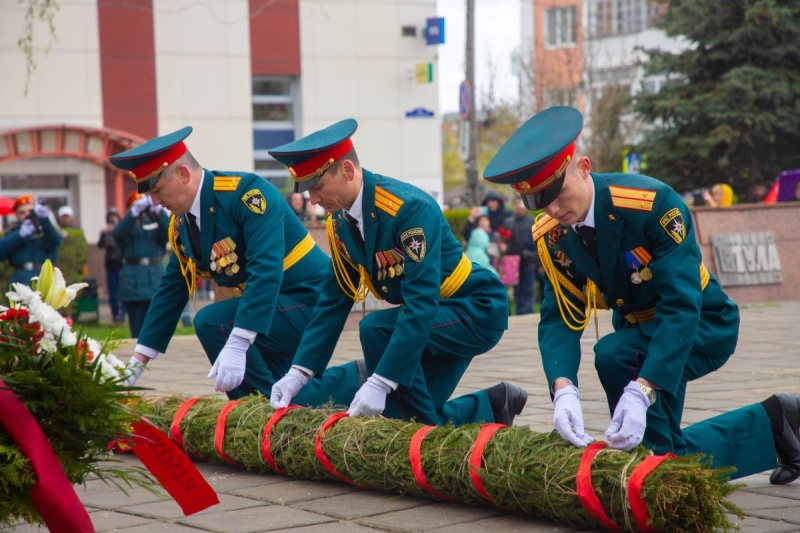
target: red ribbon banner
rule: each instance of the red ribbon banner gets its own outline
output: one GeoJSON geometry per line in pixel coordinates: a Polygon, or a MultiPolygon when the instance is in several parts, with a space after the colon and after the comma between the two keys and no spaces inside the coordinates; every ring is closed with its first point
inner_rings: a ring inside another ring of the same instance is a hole
{"type": "Polygon", "coordinates": [[[22,454],[27,457],[37,478],[37,482],[31,493],[31,498],[37,510],[51,533],[91,533],[95,531],[90,518],[75,492],[45,434],[34,417],[18,397],[0,379],[0,426],[18,446],[22,454]]]}
{"type": "Polygon", "coordinates": [[[164,433],[149,422],[143,420],[132,425],[133,432],[132,439],[134,443],[132,450],[143,464],[180,506],[186,516],[193,514],[219,503],[218,496],[183,451],[164,433]]]}

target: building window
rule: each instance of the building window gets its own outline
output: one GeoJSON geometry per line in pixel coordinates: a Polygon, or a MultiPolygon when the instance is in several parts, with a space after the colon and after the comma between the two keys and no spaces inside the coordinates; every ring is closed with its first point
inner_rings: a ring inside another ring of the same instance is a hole
{"type": "Polygon", "coordinates": [[[640,32],[650,26],[650,20],[659,12],[651,9],[649,0],[588,0],[588,14],[589,32],[592,37],[600,37],[619,34],[640,32]]]}
{"type": "Polygon", "coordinates": [[[577,35],[576,6],[565,7],[551,8],[545,11],[545,18],[544,39],[546,48],[562,47],[575,45],[577,35]]]}
{"type": "Polygon", "coordinates": [[[270,181],[280,190],[287,192],[292,184],[286,167],[270,156],[267,150],[295,140],[299,117],[297,111],[297,100],[299,92],[296,79],[289,77],[255,77],[252,82],[254,164],[255,172],[270,181]]]}

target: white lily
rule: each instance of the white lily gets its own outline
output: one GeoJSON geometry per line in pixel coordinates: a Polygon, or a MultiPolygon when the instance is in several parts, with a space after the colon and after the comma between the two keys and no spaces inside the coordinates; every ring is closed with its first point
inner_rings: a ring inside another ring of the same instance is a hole
{"type": "Polygon", "coordinates": [[[54,268],[50,260],[46,260],[42,267],[36,286],[36,290],[42,295],[43,301],[56,310],[67,307],[77,295],[78,291],[88,286],[88,283],[78,283],[67,286],[62,273],[59,268],[54,268]]]}

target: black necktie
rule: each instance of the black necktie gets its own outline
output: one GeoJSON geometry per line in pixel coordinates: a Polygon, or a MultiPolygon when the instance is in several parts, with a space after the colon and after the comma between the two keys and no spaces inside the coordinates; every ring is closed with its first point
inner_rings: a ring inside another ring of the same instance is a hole
{"type": "Polygon", "coordinates": [[[197,223],[197,218],[191,213],[187,213],[186,215],[188,223],[188,227],[193,248],[195,257],[200,257],[200,230],[197,223]]]}
{"type": "Polygon", "coordinates": [[[350,229],[354,237],[362,252],[366,251],[365,250],[365,245],[364,240],[358,226],[358,221],[348,213],[345,213],[350,229]]]}
{"type": "Polygon", "coordinates": [[[575,230],[593,257],[597,259],[597,250],[595,238],[595,228],[585,225],[576,226],[575,230]]]}

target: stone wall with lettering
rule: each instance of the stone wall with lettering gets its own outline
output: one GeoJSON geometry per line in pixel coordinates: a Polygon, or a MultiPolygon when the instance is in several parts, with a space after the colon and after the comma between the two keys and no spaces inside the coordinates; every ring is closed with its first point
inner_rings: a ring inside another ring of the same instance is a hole
{"type": "Polygon", "coordinates": [[[759,204],[739,204],[726,208],[692,208],[697,238],[706,265],[719,279],[727,294],[738,303],[749,303],[794,300],[800,300],[800,202],[792,202],[769,205],[759,204]]]}

